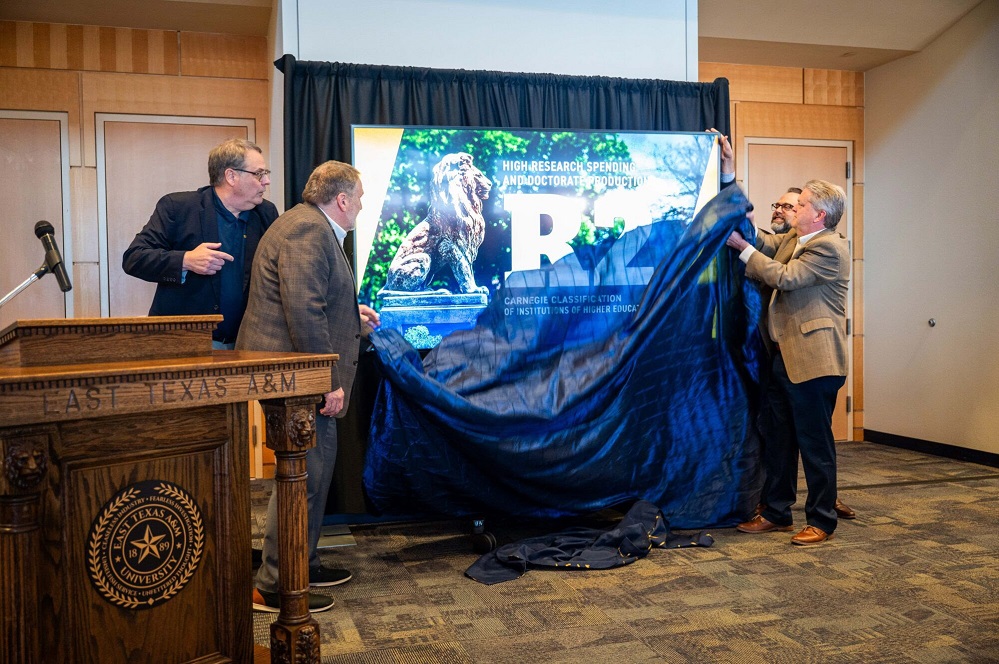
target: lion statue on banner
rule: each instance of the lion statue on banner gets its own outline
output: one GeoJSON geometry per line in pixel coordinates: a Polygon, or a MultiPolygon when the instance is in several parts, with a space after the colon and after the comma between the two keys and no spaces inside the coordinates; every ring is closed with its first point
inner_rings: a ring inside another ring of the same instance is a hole
{"type": "Polygon", "coordinates": [[[488,198],[493,183],[474,164],[471,154],[460,152],[446,155],[433,167],[428,215],[412,230],[401,244],[388,269],[385,285],[379,294],[388,296],[427,292],[429,285],[436,276],[450,274],[454,277],[456,293],[488,293],[487,287],[476,285],[472,267],[485,234],[485,221],[482,214],[483,200],[488,198]]]}

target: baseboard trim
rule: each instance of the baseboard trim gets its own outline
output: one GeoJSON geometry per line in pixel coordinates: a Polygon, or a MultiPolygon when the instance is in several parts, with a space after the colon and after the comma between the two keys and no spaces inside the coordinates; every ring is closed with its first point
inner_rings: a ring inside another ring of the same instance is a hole
{"type": "Polygon", "coordinates": [[[999,454],[945,444],[865,429],[864,434],[864,441],[910,450],[942,457],[994,467],[999,467],[999,454]]]}

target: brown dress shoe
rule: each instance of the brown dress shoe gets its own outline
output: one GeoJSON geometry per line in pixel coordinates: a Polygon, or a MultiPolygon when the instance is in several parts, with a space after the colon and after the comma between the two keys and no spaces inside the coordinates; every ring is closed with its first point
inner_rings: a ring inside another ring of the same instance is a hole
{"type": "Polygon", "coordinates": [[[833,536],[816,527],[808,525],[804,528],[796,535],[791,538],[791,543],[800,546],[816,546],[830,540],[833,536]]]}
{"type": "Polygon", "coordinates": [[[793,529],[793,525],[782,526],[771,522],[761,515],[758,515],[749,521],[742,523],[737,526],[738,531],[746,533],[757,534],[778,531],[787,532],[793,529]]]}
{"type": "Polygon", "coordinates": [[[850,520],[856,518],[856,512],[837,498],[834,508],[839,518],[850,520]]]}

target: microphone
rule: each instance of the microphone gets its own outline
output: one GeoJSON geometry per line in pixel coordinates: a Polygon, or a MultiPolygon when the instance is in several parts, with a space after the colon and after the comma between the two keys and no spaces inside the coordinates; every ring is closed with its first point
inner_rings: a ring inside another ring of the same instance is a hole
{"type": "Polygon", "coordinates": [[[50,222],[42,220],[36,223],[34,229],[35,234],[41,241],[45,250],[45,262],[48,270],[54,274],[62,291],[67,292],[73,289],[54,236],[54,228],[50,222]]]}

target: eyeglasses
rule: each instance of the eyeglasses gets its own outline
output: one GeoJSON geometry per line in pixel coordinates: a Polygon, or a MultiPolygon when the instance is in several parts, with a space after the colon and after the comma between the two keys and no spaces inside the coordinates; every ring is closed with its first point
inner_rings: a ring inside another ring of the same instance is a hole
{"type": "Polygon", "coordinates": [[[791,204],[787,203],[773,203],[770,207],[774,210],[781,209],[786,212],[790,212],[794,210],[795,206],[791,204]]]}
{"type": "Polygon", "coordinates": [[[259,181],[262,182],[263,178],[270,175],[271,171],[267,169],[263,169],[256,171],[249,171],[244,169],[236,168],[232,168],[232,170],[250,174],[259,181]]]}

